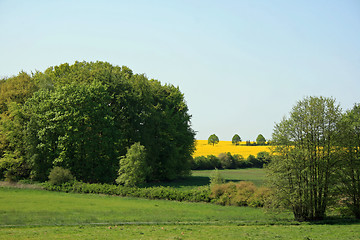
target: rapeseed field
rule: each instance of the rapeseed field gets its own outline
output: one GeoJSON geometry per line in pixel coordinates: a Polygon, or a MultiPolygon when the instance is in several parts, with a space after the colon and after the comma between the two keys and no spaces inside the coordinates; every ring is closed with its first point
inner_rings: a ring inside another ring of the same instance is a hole
{"type": "Polygon", "coordinates": [[[265,151],[270,152],[269,146],[246,146],[246,142],[241,142],[239,146],[233,145],[231,141],[219,141],[219,143],[214,145],[209,145],[207,140],[196,140],[196,149],[192,157],[201,156],[213,155],[217,156],[221,153],[224,153],[229,152],[233,155],[235,154],[239,154],[246,158],[250,155],[252,155],[256,156],[258,152],[260,152],[265,151]]]}

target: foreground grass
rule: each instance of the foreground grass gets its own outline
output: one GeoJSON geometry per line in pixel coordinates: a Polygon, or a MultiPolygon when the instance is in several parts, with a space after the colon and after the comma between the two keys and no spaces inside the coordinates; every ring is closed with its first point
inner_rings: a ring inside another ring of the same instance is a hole
{"type": "Polygon", "coordinates": [[[271,225],[253,226],[221,225],[125,225],[120,225],[116,226],[74,226],[52,227],[44,227],[0,228],[0,239],[14,239],[18,240],[25,239],[197,239],[291,239],[297,239],[301,240],[312,239],[337,240],[341,239],[356,240],[360,238],[359,229],[360,225],[291,225],[287,226],[271,225]]]}
{"type": "Polygon", "coordinates": [[[193,203],[177,202],[161,200],[150,200],[135,198],[124,198],[112,196],[85,194],[75,194],[56,192],[49,192],[40,190],[0,188],[0,226],[6,226],[10,225],[19,226],[66,225],[74,225],[98,223],[105,224],[138,223],[227,223],[252,224],[259,223],[272,223],[280,221],[290,222],[293,217],[289,214],[284,214],[280,215],[275,218],[269,214],[265,214],[262,209],[246,207],[225,207],[211,204],[201,203],[193,203]]]}
{"type": "Polygon", "coordinates": [[[330,225],[320,224],[299,223],[294,221],[290,212],[275,216],[264,213],[262,209],[246,207],[226,207],[202,203],[190,203],[140,199],[86,194],[75,194],[54,192],[32,189],[18,189],[2,187],[0,191],[0,239],[136,239],[360,239],[360,222],[351,222],[347,224],[334,224],[330,225]]]}

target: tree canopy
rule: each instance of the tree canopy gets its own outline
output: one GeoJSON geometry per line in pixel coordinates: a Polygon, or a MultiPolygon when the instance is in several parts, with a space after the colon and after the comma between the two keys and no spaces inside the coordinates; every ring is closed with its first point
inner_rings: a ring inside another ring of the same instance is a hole
{"type": "Polygon", "coordinates": [[[232,144],[239,145],[239,144],[241,141],[241,139],[239,135],[237,134],[235,134],[232,139],[232,144]]]}
{"type": "Polygon", "coordinates": [[[259,134],[256,139],[257,146],[258,145],[265,145],[266,141],[265,137],[261,134],[259,134]]]}
{"type": "Polygon", "coordinates": [[[51,169],[56,166],[69,169],[76,179],[91,182],[114,182],[119,168],[119,157],[125,156],[129,147],[138,141],[146,150],[145,166],[147,170],[145,181],[172,179],[189,174],[191,156],[194,149],[194,132],[191,128],[191,119],[184,97],[177,86],[163,85],[157,80],[149,80],[144,74],[133,74],[132,70],[126,67],[114,66],[105,62],[76,62],[72,65],[63,64],[29,75],[21,72],[18,76],[1,81],[0,91],[5,91],[9,95],[0,97],[1,116],[0,129],[5,130],[0,132],[0,177],[10,171],[10,167],[16,162],[16,168],[12,167],[11,174],[19,175],[20,169],[28,177],[42,181],[46,180],[51,169]],[[24,93],[12,83],[17,81],[26,86],[28,90],[24,93]],[[15,144],[19,142],[27,144],[15,144]]]}
{"type": "Polygon", "coordinates": [[[214,145],[219,143],[219,137],[218,139],[217,135],[213,134],[209,136],[208,140],[208,144],[212,144],[214,147],[214,145]]]}
{"type": "Polygon", "coordinates": [[[293,211],[294,215],[297,220],[310,220],[323,219],[328,205],[332,197],[331,192],[334,185],[334,173],[337,169],[338,153],[335,149],[338,144],[336,141],[337,128],[341,115],[340,107],[336,104],[334,99],[330,98],[316,97],[308,97],[297,103],[291,111],[289,118],[285,118],[278,124],[276,124],[273,135],[274,157],[268,167],[270,173],[269,178],[276,192],[275,195],[279,202],[293,211]]]}

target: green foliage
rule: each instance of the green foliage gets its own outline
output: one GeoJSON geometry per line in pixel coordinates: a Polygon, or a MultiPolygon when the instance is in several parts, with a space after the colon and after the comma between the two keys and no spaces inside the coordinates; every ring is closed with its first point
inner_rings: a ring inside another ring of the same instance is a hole
{"type": "Polygon", "coordinates": [[[146,158],[146,154],[145,147],[138,142],[132,145],[128,150],[126,156],[120,157],[120,163],[119,176],[116,180],[117,183],[126,186],[134,186],[145,182],[147,172],[145,162],[146,158]]]}
{"type": "Polygon", "coordinates": [[[341,147],[341,165],[337,170],[336,176],[339,180],[339,184],[337,185],[339,189],[339,196],[343,202],[348,208],[356,218],[360,219],[360,149],[360,105],[356,104],[352,109],[346,112],[343,116],[339,125],[339,142],[341,147]]]}
{"type": "Polygon", "coordinates": [[[180,190],[175,188],[159,186],[160,187],[151,187],[147,188],[131,187],[119,185],[103,184],[92,184],[80,182],[75,182],[73,183],[67,183],[60,185],[55,185],[48,183],[43,183],[42,186],[46,189],[52,191],[57,191],[79,193],[84,193],[101,194],[122,196],[131,197],[137,197],[151,199],[176,200],[174,201],[204,202],[210,202],[210,190],[208,186],[204,186],[191,189],[184,190],[180,190]]]}
{"type": "Polygon", "coordinates": [[[251,182],[242,181],[237,183],[230,182],[223,184],[217,184],[211,185],[211,192],[212,202],[222,205],[239,206],[263,207],[268,198],[270,194],[270,190],[264,187],[258,188],[251,182]]]}
{"type": "Polygon", "coordinates": [[[262,134],[259,134],[256,139],[257,146],[258,145],[265,145],[266,144],[266,140],[262,134]]]}
{"type": "MultiPolygon", "coordinates": [[[[135,142],[140,142],[146,149],[147,181],[172,179],[190,174],[190,161],[194,148],[194,138],[195,134],[190,125],[190,116],[183,95],[178,88],[171,85],[163,85],[155,80],[149,80],[142,74],[135,74],[127,67],[114,66],[105,62],[76,62],[72,65],[64,64],[49,68],[43,72],[37,72],[31,76],[21,73],[17,77],[1,81],[0,91],[5,93],[0,95],[0,158],[6,155],[13,156],[14,162],[21,158],[31,167],[31,179],[45,181],[53,166],[60,166],[70,169],[77,179],[89,182],[114,182],[118,169],[118,158],[125,155],[128,148],[135,142]],[[10,105],[15,105],[14,110],[10,110],[10,105]]],[[[2,174],[8,169],[3,169],[2,174]]]]}
{"type": "Polygon", "coordinates": [[[214,134],[212,134],[208,139],[208,144],[212,144],[214,147],[214,145],[219,143],[219,138],[214,134]]]}
{"type": "Polygon", "coordinates": [[[241,141],[241,139],[239,135],[237,134],[235,134],[232,139],[232,144],[239,145],[239,144],[241,141]]]}
{"type": "Polygon", "coordinates": [[[221,184],[225,183],[225,180],[221,175],[218,169],[217,170],[216,168],[210,176],[210,186],[217,184],[221,184]]]}
{"type": "Polygon", "coordinates": [[[290,114],[289,119],[283,119],[278,125],[277,123],[273,134],[274,156],[270,164],[268,164],[270,183],[275,192],[274,196],[280,204],[292,210],[297,220],[308,220],[323,219],[327,208],[330,201],[333,196],[332,191],[336,182],[335,175],[333,174],[336,170],[339,157],[339,152],[335,150],[338,144],[336,140],[338,131],[336,127],[339,122],[341,114],[339,106],[335,104],[335,100],[330,98],[316,97],[309,97],[297,103],[290,114]]]}
{"type": "Polygon", "coordinates": [[[70,171],[70,170],[62,168],[63,167],[55,167],[50,171],[49,178],[49,183],[53,185],[62,185],[62,184],[70,182],[74,180],[74,178],[70,171]]]}
{"type": "Polygon", "coordinates": [[[233,169],[237,167],[236,164],[236,163],[233,157],[230,152],[226,153],[220,153],[218,157],[221,163],[221,167],[224,169],[233,169]]]}

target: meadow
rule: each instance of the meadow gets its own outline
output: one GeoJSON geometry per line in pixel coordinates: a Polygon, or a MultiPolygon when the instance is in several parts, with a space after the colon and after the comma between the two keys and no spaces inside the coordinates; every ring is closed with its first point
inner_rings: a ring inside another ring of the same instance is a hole
{"type": "Polygon", "coordinates": [[[193,157],[202,156],[213,155],[218,156],[220,153],[224,153],[229,152],[233,155],[235,154],[239,154],[246,158],[250,155],[252,155],[256,156],[258,152],[267,151],[265,152],[270,152],[269,146],[246,146],[246,142],[242,142],[238,145],[234,145],[231,141],[219,141],[219,143],[214,145],[209,145],[207,140],[196,140],[196,149],[193,155],[193,157]]]}
{"type": "Polygon", "coordinates": [[[335,222],[330,225],[323,223],[296,223],[290,213],[284,213],[277,215],[265,213],[261,208],[239,207],[227,207],[203,203],[191,203],[157,200],[149,200],[134,198],[125,198],[113,196],[51,192],[34,189],[20,189],[0,187],[0,239],[137,239],[360,239],[360,223],[352,221],[339,224],[335,222]]]}

